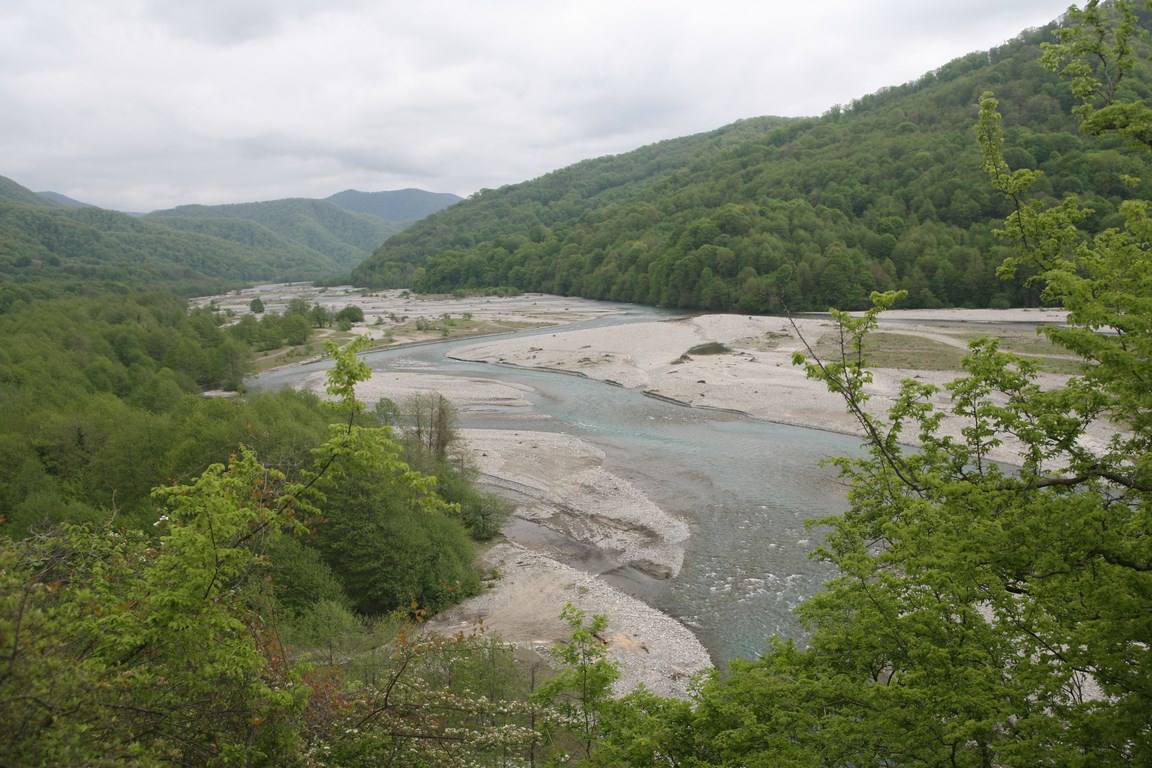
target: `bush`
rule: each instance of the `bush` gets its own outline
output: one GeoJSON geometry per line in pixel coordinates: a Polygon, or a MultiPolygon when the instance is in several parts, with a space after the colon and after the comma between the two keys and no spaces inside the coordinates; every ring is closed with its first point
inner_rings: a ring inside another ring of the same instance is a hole
{"type": "Polygon", "coordinates": [[[354,305],[347,305],[336,313],[335,318],[336,322],[346,321],[350,323],[364,322],[364,314],[361,307],[354,305]]]}

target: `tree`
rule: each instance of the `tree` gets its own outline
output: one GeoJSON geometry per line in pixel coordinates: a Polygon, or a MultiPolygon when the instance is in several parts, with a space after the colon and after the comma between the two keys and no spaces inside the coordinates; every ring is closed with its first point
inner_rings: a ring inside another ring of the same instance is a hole
{"type": "Polygon", "coordinates": [[[331,312],[318,303],[314,303],[309,311],[309,315],[314,326],[320,328],[330,326],[333,320],[331,312]]]}
{"type": "Polygon", "coordinates": [[[306,299],[302,297],[293,297],[288,303],[285,309],[285,315],[295,315],[306,316],[310,313],[311,308],[306,299]]]}
{"type": "Polygon", "coordinates": [[[188,764],[278,765],[291,761],[297,747],[297,721],[308,692],[286,667],[255,608],[262,585],[256,566],[258,545],[287,521],[286,508],[278,502],[284,477],[259,465],[252,453],[244,451],[227,466],[213,465],[192,483],[157,489],[167,513],[156,522],[163,532],[158,541],[148,541],[142,534],[65,526],[20,542],[0,541],[0,645],[5,659],[0,676],[0,762],[13,765],[188,764]]]}
{"type": "Polygon", "coordinates": [[[262,314],[265,310],[265,305],[260,297],[256,297],[251,300],[249,307],[250,311],[254,314],[262,314]]]}
{"type": "Polygon", "coordinates": [[[329,440],[316,450],[315,465],[306,492],[317,518],[313,526],[313,542],[360,612],[378,614],[414,606],[431,611],[475,592],[479,581],[471,566],[472,547],[455,505],[446,502],[437,492],[436,478],[413,469],[403,458],[403,449],[386,427],[361,427],[354,423],[365,407],[356,397],[355,385],[370,376],[370,368],[355,356],[368,342],[360,338],[342,348],[329,341],[328,350],[336,362],[329,374],[327,390],[347,416],[346,424],[334,425],[329,440]]]}
{"type": "Polygon", "coordinates": [[[413,605],[434,610],[471,594],[479,587],[477,577],[471,566],[472,546],[465,528],[457,519],[456,510],[436,493],[436,479],[413,470],[402,458],[402,448],[384,428],[351,427],[345,434],[343,426],[317,454],[317,465],[326,469],[312,488],[315,506],[322,511],[322,518],[313,525],[315,544],[361,613],[378,614],[413,605]]]}
{"type": "Polygon", "coordinates": [[[406,401],[404,415],[410,437],[427,456],[441,462],[447,459],[449,446],[455,441],[457,432],[457,417],[455,408],[449,400],[439,393],[415,394],[406,401]]]}
{"type": "Polygon", "coordinates": [[[596,615],[587,620],[584,612],[568,603],[561,612],[561,618],[569,625],[571,632],[569,639],[552,650],[552,655],[561,666],[560,671],[540,688],[536,696],[564,716],[567,725],[575,731],[585,758],[590,757],[600,732],[600,715],[611,696],[612,685],[619,675],[617,668],[606,656],[608,647],[601,635],[608,625],[604,615],[596,615]]]}

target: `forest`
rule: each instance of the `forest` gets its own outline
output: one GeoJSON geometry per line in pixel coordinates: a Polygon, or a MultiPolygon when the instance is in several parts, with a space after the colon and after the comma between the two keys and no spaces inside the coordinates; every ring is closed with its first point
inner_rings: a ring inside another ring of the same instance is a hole
{"type": "MultiPolygon", "coordinates": [[[[1000,281],[995,272],[1012,250],[994,235],[997,222],[1010,212],[1006,200],[986,185],[972,148],[976,101],[985,89],[997,92],[1008,128],[1007,157],[1014,167],[1036,169],[1044,174],[1032,193],[1053,201],[1074,193],[1092,213],[1082,224],[1092,232],[1119,224],[1122,201],[1152,193],[1147,157],[1131,154],[1117,137],[1080,134],[1073,117],[1074,95],[1041,62],[1042,46],[1058,33],[1052,25],[1025,33],[998,48],[957,59],[911,83],[874,93],[813,119],[753,118],[711,132],[659,143],[620,155],[586,161],[521,184],[481,192],[390,239],[353,273],[357,284],[437,290],[505,286],[526,290],[700,310],[758,312],[866,308],[871,290],[907,289],[906,307],[999,307],[1036,305],[1040,296],[1024,279],[1000,281]]],[[[1143,61],[1122,86],[1125,98],[1147,98],[1150,81],[1143,61]]]]}
{"type": "MultiPolygon", "coordinates": [[[[849,511],[826,520],[819,556],[837,568],[823,591],[800,606],[806,642],[775,641],[762,656],[704,676],[687,702],[640,691],[613,699],[615,670],[604,654],[604,618],[557,606],[572,632],[546,665],[481,634],[436,639],[418,632],[422,619],[482,587],[472,563],[473,544],[497,533],[502,508],[469,485],[468,469],[454,452],[453,413],[443,398],[375,404],[358,401],[355,386],[370,374],[357,345],[328,347],[327,399],[293,391],[206,398],[206,390],[241,390],[255,349],[307,343],[319,320],[306,303],[237,323],[210,305],[196,310],[171,293],[120,284],[77,291],[45,281],[9,298],[0,316],[0,650],[0,765],[489,766],[785,767],[955,766],[1143,766],[1152,764],[1152,562],[1152,216],[1143,180],[1132,175],[1116,198],[1057,195],[1050,171],[1024,162],[1009,89],[975,94],[970,141],[957,149],[977,171],[967,195],[998,210],[1001,222],[972,227],[998,237],[1000,286],[988,295],[1028,296],[1069,311],[1069,324],[1046,332],[1086,368],[1060,388],[1041,388],[1036,363],[974,340],[946,409],[968,423],[960,438],[943,435],[935,385],[911,378],[887,417],[867,413],[865,340],[880,313],[915,290],[873,291],[865,313],[833,312],[844,341],[839,358],[799,354],[794,362],[842,397],[866,435],[866,453],[836,462],[849,491],[849,511]],[[1101,419],[1119,427],[1103,447],[1084,444],[1085,427],[1101,419]],[[1019,446],[1020,466],[1008,468],[986,457],[1007,440],[1019,446]]],[[[1055,72],[1064,103],[1084,133],[1077,163],[1107,152],[1126,176],[1145,167],[1152,150],[1152,109],[1138,97],[1143,26],[1123,1],[1071,10],[1035,63],[1055,72]]],[[[922,83],[824,119],[836,123],[933,90],[922,83]]],[[[752,123],[741,128],[769,136],[788,127],[752,123]]]]}

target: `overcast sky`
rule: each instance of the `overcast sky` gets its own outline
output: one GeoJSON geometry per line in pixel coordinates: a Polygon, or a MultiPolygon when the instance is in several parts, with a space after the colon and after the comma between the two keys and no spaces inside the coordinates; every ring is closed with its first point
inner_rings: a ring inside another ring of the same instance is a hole
{"type": "Polygon", "coordinates": [[[36,190],[51,189],[108,208],[148,210],[184,203],[219,203],[301,196],[322,197],[344,189],[382,190],[411,186],[464,194],[533,177],[585,158],[622,151],[759,115],[813,115],[885,86],[903,83],[960,55],[995,45],[1061,15],[1069,0],[694,0],[407,0],[0,0],[0,173],[36,190]]]}

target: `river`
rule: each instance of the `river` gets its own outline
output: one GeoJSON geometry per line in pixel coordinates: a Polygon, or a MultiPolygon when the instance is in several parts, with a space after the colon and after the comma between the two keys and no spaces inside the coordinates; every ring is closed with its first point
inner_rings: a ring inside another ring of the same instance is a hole
{"type": "MultiPolygon", "coordinates": [[[[362,357],[374,369],[404,369],[420,373],[486,378],[530,386],[533,416],[514,415],[495,410],[461,412],[461,427],[558,431],[574,435],[606,451],[605,468],[633,483],[661,507],[690,523],[691,535],[680,575],[670,580],[639,578],[634,574],[607,574],[612,583],[689,625],[716,660],[756,657],[772,636],[799,637],[801,632],[791,611],[829,576],[829,567],[810,559],[821,534],[806,528],[805,521],[844,511],[847,496],[833,469],[822,466],[822,459],[859,452],[859,439],[834,433],[774,424],[727,413],[688,408],[646,397],[642,393],[564,374],[451,360],[452,351],[477,343],[475,339],[459,339],[431,344],[373,351],[362,357]]],[[[248,382],[253,390],[291,386],[330,364],[322,361],[275,369],[248,382]]],[[[632,323],[669,317],[659,310],[620,304],[621,314],[570,325],[563,329],[632,323]]],[[[557,332],[556,327],[517,332],[531,335],[557,332]]]]}

